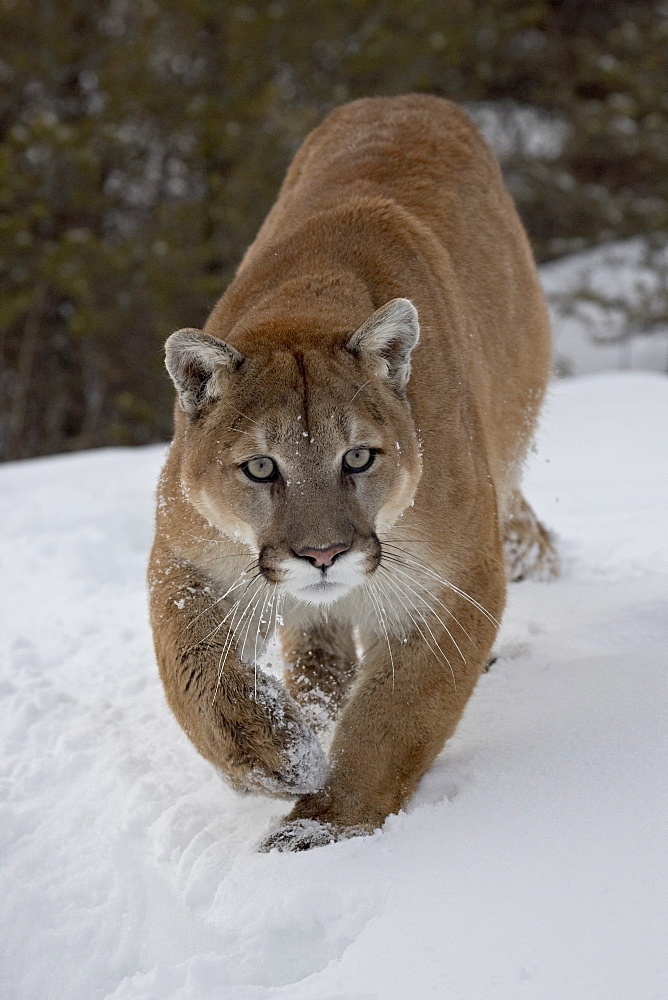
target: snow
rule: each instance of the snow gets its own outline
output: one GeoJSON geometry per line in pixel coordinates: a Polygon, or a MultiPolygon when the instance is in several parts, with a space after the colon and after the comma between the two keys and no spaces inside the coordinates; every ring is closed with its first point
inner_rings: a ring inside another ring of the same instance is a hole
{"type": "Polygon", "coordinates": [[[540,276],[547,297],[552,322],[556,369],[571,376],[606,370],[652,370],[668,373],[668,244],[652,249],[646,239],[636,238],[613,242],[540,266],[540,276]]]}
{"type": "Polygon", "coordinates": [[[164,449],[107,450],[25,462],[0,468],[2,607],[2,925],[4,993],[9,1000],[426,1000],[663,1000],[668,994],[665,930],[668,913],[668,745],[667,708],[668,594],[668,378],[649,373],[613,373],[555,384],[526,490],[539,515],[559,533],[565,574],[556,582],[514,584],[498,647],[499,659],[481,680],[458,731],[402,814],[389,818],[381,832],[299,854],[258,854],[255,848],[288,807],[278,801],[236,794],[197,756],[165,706],[150,646],[143,575],[152,529],[152,495],[164,449]]]}
{"type": "Polygon", "coordinates": [[[570,125],[557,115],[535,106],[518,104],[517,102],[496,100],[489,102],[476,102],[463,105],[465,110],[503,165],[518,157],[549,161],[559,158],[570,135],[570,125]]]}

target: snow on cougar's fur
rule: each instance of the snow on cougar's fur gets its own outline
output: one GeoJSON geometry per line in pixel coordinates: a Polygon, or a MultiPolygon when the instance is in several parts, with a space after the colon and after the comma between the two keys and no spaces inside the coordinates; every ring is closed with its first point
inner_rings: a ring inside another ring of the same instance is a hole
{"type": "Polygon", "coordinates": [[[459,1000],[655,1000],[666,995],[668,696],[668,378],[637,373],[593,376],[554,386],[526,490],[539,516],[558,533],[565,567],[559,582],[513,584],[494,667],[482,678],[456,735],[427,775],[405,813],[392,817],[376,835],[298,854],[256,854],[255,847],[288,805],[231,792],[191,747],[165,705],[151,650],[143,576],[151,533],[151,501],[163,448],[105,451],[8,465],[0,470],[2,601],[3,796],[1,808],[4,996],[11,1000],[269,1000],[420,1000],[449,997],[459,1000]]]}

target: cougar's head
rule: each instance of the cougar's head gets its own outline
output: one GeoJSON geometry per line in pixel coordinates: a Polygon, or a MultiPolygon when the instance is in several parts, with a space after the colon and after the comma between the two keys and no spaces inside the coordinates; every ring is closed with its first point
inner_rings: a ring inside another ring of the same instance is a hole
{"type": "Polygon", "coordinates": [[[421,474],[418,443],[405,392],[410,372],[410,356],[419,336],[417,312],[408,299],[395,299],[374,313],[352,336],[337,343],[313,340],[296,349],[257,339],[245,356],[233,346],[197,330],[180,330],[166,341],[167,366],[176,387],[184,417],[182,481],[187,498],[203,517],[225,534],[248,542],[258,556],[259,568],[265,578],[307,604],[328,604],[346,595],[376,570],[381,555],[377,532],[387,529],[412,501],[421,474]]]}

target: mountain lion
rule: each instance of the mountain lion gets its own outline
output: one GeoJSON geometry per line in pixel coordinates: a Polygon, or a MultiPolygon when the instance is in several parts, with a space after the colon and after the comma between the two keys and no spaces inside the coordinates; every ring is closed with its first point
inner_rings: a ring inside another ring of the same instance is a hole
{"type": "Polygon", "coordinates": [[[156,535],[149,568],[151,619],[158,662],[169,706],[194,745],[236,788],[296,799],[291,812],[260,849],[300,850],[375,829],[402,807],[453,731],[489,657],[504,606],[508,578],[553,575],[557,564],[551,541],[520,493],[519,480],[551,368],[548,319],[530,247],[493,155],[467,117],[445,99],[414,95],[357,101],[334,110],[298,149],[274,206],[203,330],[180,329],[166,343],[166,364],[177,391],[174,440],[159,485],[156,535]],[[283,685],[256,665],[265,641],[278,630],[286,666],[283,685]]]}

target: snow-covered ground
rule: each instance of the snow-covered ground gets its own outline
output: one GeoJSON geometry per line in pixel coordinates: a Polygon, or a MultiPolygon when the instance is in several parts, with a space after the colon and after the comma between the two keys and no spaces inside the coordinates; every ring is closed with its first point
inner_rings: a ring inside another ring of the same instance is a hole
{"type": "Polygon", "coordinates": [[[552,320],[555,364],[558,371],[571,375],[610,370],[650,370],[668,373],[668,242],[652,250],[646,240],[639,238],[612,242],[587,251],[569,255],[540,267],[540,275],[547,298],[552,320]]]}
{"type": "Polygon", "coordinates": [[[254,848],[287,806],[230,791],[190,746],[164,704],[151,650],[143,580],[151,532],[151,498],[163,448],[107,451],[26,462],[0,469],[2,609],[2,924],[0,935],[6,1000],[475,1000],[664,1000],[668,995],[668,605],[668,377],[631,373],[594,376],[555,384],[526,488],[539,513],[559,534],[566,568],[557,583],[514,585],[493,669],[482,678],[458,732],[424,780],[406,812],[391,818],[378,834],[299,854],[256,854],[254,848]]]}

